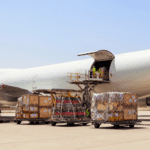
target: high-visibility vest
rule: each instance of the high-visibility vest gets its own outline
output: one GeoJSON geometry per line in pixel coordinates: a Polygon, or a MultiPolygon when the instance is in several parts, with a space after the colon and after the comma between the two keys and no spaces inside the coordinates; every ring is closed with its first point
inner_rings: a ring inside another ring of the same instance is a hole
{"type": "Polygon", "coordinates": [[[96,68],[93,68],[93,72],[96,72],[96,68]]]}
{"type": "Polygon", "coordinates": [[[86,112],[87,116],[89,116],[89,112],[87,108],[86,112]]]}
{"type": "Polygon", "coordinates": [[[102,74],[102,72],[99,68],[98,72],[102,74]]]}

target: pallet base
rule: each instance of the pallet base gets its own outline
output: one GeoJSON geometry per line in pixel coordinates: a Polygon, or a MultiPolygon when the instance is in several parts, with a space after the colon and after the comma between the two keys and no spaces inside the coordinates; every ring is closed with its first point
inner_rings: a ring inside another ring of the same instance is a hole
{"type": "Polygon", "coordinates": [[[115,122],[107,121],[92,121],[92,125],[93,123],[95,128],[99,128],[102,123],[106,124],[110,124],[114,125],[114,128],[119,128],[120,125],[130,126],[128,127],[133,128],[135,124],[140,123],[138,122],[142,122],[139,120],[129,120],[125,121],[113,121],[115,122]]]}
{"type": "Polygon", "coordinates": [[[50,120],[53,122],[60,123],[90,123],[92,121],[90,119],[86,120],[68,120],[62,119],[64,120],[55,119],[50,120]]]}
{"type": "Polygon", "coordinates": [[[128,120],[124,121],[113,121],[115,122],[107,121],[92,121],[93,125],[95,123],[103,124],[102,123],[106,124],[119,125],[133,124],[135,124],[139,122],[141,122],[141,120],[128,120]]]}

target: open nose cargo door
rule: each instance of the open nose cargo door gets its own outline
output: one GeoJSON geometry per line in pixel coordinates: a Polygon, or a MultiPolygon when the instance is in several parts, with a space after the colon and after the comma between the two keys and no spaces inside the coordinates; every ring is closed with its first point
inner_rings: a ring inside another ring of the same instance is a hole
{"type": "Polygon", "coordinates": [[[110,51],[106,50],[99,50],[97,51],[91,52],[80,54],[77,56],[82,56],[87,55],[91,56],[95,61],[94,62],[91,66],[91,69],[88,74],[89,74],[89,78],[99,78],[99,73],[97,76],[96,72],[97,74],[99,69],[100,69],[102,73],[101,72],[101,77],[105,80],[109,81],[110,73],[109,75],[110,66],[112,61],[115,57],[110,51]],[[93,67],[93,65],[96,69],[95,75],[92,74],[94,74],[92,69],[93,67]]]}
{"type": "Polygon", "coordinates": [[[107,50],[97,50],[99,51],[90,52],[77,55],[80,56],[88,55],[94,58],[95,61],[102,61],[113,60],[115,56],[109,51],[107,50]]]}

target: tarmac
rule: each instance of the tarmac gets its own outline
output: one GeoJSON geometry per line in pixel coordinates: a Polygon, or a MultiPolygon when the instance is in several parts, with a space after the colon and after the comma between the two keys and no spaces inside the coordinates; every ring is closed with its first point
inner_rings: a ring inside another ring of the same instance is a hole
{"type": "MultiPolygon", "coordinates": [[[[127,126],[117,129],[113,128],[113,126],[109,124],[102,124],[97,130],[90,122],[87,126],[83,126],[79,124],[75,124],[75,126],[68,126],[65,124],[57,124],[56,126],[52,126],[49,124],[30,125],[28,122],[23,122],[19,125],[13,122],[7,123],[0,123],[0,150],[57,150],[136,150],[150,150],[150,121],[148,122],[142,122],[138,125],[137,125],[132,129],[127,126]]],[[[139,118],[142,119],[144,114],[149,116],[144,118],[150,119],[150,112],[150,111],[140,111],[137,113],[141,116],[143,116],[139,118]]]]}

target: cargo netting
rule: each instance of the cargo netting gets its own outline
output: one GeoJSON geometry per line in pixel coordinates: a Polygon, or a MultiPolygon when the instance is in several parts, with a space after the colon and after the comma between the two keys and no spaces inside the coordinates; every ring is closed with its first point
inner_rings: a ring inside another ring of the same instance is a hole
{"type": "Polygon", "coordinates": [[[56,95],[56,106],[53,108],[52,119],[61,120],[59,121],[72,120],[82,120],[87,119],[86,110],[83,106],[82,108],[81,99],[82,98],[77,96],[73,97],[70,97],[66,96],[56,95]]]}

